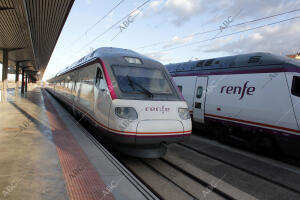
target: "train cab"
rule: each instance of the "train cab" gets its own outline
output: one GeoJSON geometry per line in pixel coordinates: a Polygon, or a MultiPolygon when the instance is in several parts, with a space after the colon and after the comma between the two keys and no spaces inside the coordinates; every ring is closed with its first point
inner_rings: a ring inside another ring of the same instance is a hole
{"type": "Polygon", "coordinates": [[[71,107],[73,112],[85,117],[99,130],[98,134],[110,142],[112,146],[130,155],[141,157],[159,157],[166,153],[166,145],[171,143],[183,141],[191,134],[192,130],[190,116],[187,105],[177,87],[173,82],[171,77],[162,64],[154,60],[130,50],[115,48],[101,48],[96,50],[71,66],[49,81],[52,85],[49,90],[59,98],[64,100],[71,107]],[[62,87],[56,83],[69,79],[68,89],[62,87]]]}

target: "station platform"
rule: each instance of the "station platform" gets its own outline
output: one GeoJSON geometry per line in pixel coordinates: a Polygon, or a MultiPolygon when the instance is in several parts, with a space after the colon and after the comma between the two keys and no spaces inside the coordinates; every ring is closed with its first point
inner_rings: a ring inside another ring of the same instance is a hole
{"type": "Polygon", "coordinates": [[[15,91],[8,91],[7,101],[0,103],[0,200],[9,199],[13,199],[36,200],[41,199],[45,200],[70,199],[78,200],[127,199],[159,199],[153,194],[137,179],[97,141],[66,111],[62,107],[52,96],[43,89],[37,87],[23,95],[18,95],[14,96],[15,91]]]}

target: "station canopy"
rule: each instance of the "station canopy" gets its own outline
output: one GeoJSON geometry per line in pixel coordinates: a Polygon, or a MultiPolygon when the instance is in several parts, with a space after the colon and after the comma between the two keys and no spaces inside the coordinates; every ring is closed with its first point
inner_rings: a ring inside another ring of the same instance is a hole
{"type": "Polygon", "coordinates": [[[18,61],[20,66],[27,66],[26,70],[33,73],[36,79],[41,79],[58,39],[67,17],[73,4],[74,0],[0,0],[0,62],[3,63],[3,49],[8,49],[8,66],[13,67],[18,61]]]}

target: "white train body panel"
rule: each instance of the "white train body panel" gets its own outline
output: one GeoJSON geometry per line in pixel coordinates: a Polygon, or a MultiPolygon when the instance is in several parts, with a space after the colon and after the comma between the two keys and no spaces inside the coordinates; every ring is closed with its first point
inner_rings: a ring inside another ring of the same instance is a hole
{"type": "MultiPolygon", "coordinates": [[[[242,122],[242,120],[251,122],[255,122],[267,125],[271,125],[289,128],[295,130],[299,129],[295,116],[294,110],[292,105],[290,91],[286,81],[286,73],[265,73],[261,74],[215,75],[204,77],[175,77],[174,80],[178,85],[182,85],[183,91],[183,95],[188,104],[191,111],[193,111],[193,115],[197,116],[203,109],[205,113],[201,118],[194,117],[194,122],[204,123],[205,118],[213,118],[234,121],[244,124],[250,124],[246,122],[242,122]],[[207,87],[203,89],[203,94],[202,98],[198,100],[195,96],[197,86],[204,86],[196,83],[198,79],[203,79],[207,80],[207,87]],[[199,102],[205,97],[204,103],[201,109],[194,108],[195,103],[199,102]],[[246,81],[247,84],[243,94],[243,91],[246,81]],[[230,118],[240,120],[238,121],[228,119],[230,118]],[[195,91],[190,91],[192,87],[195,91]],[[228,117],[226,119],[222,117],[228,117]]],[[[294,105],[298,106],[299,97],[294,98],[294,105]]],[[[300,105],[299,107],[295,107],[295,109],[300,111],[300,105]]],[[[255,126],[264,127],[257,124],[255,126]]]]}
{"type": "Polygon", "coordinates": [[[187,107],[185,102],[181,101],[168,102],[162,101],[149,101],[127,100],[116,99],[112,101],[112,106],[110,110],[109,121],[109,128],[116,130],[119,130],[119,133],[125,135],[137,135],[141,137],[145,136],[164,135],[178,135],[189,134],[191,130],[191,125],[190,120],[181,120],[178,114],[178,108],[187,107]],[[122,119],[115,115],[114,110],[115,107],[133,107],[137,112],[138,116],[138,120],[130,120],[122,119]]]}
{"type": "MultiPolygon", "coordinates": [[[[277,73],[275,78],[270,78],[273,74],[266,73],[268,74],[252,74],[232,75],[228,75],[220,82],[220,86],[207,95],[206,113],[210,114],[223,116],[265,124],[285,127],[294,129],[298,129],[298,127],[294,116],[294,112],[291,104],[289,91],[286,82],[284,73],[277,73]],[[237,90],[235,95],[234,91],[230,91],[230,86],[233,87],[237,86],[242,89],[239,95],[237,90]],[[229,87],[228,91],[221,92],[223,86],[229,87]],[[246,93],[250,88],[254,88],[255,91],[246,93]],[[248,87],[244,91],[244,86],[246,82],[248,87]],[[223,105],[219,105],[221,101],[223,105]]],[[[209,82],[219,80],[218,76],[209,77],[209,82]]]]}
{"type": "MultiPolygon", "coordinates": [[[[292,94],[290,95],[292,106],[293,104],[294,114],[297,121],[298,126],[300,129],[300,97],[292,94]]],[[[286,72],[287,83],[289,88],[289,91],[291,91],[293,87],[293,78],[296,77],[300,77],[300,73],[290,72],[286,72]]],[[[300,132],[299,133],[300,135],[300,132]]]]}

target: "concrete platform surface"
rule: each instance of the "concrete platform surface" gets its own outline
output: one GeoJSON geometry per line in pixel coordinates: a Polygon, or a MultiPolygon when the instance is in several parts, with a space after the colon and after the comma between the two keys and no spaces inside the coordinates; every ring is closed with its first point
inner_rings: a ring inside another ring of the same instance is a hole
{"type": "Polygon", "coordinates": [[[96,140],[87,132],[82,128],[80,124],[55,101],[52,96],[38,87],[22,96],[13,96],[15,92],[8,92],[7,101],[0,103],[0,200],[9,199],[22,199],[26,200],[51,199],[74,199],[78,200],[101,199],[158,199],[141,183],[96,140]]]}

